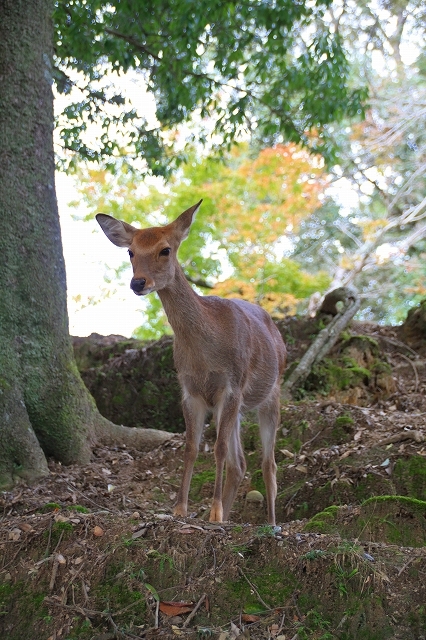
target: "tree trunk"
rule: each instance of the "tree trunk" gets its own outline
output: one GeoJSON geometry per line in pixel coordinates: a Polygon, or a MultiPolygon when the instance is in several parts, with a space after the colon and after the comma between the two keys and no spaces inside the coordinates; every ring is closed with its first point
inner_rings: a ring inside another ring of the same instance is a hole
{"type": "MultiPolygon", "coordinates": [[[[66,463],[89,461],[92,441],[102,436],[103,430],[109,439],[114,432],[124,442],[131,431],[116,427],[100,416],[78,373],[69,336],[66,303],[66,281],[54,181],[52,65],[53,27],[51,19],[53,0],[0,0],[0,347],[0,482],[3,486],[13,483],[18,475],[30,480],[48,474],[46,455],[66,463]]],[[[171,436],[162,432],[154,432],[154,446],[171,436]]],[[[149,440],[151,435],[147,429],[145,439],[149,440]]]]}

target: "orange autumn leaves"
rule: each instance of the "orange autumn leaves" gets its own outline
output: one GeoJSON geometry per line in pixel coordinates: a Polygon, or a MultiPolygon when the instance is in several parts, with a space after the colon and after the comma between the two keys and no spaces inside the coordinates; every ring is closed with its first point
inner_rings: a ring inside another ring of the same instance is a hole
{"type": "MultiPolygon", "coordinates": [[[[256,152],[243,142],[223,157],[198,158],[192,150],[187,163],[168,185],[139,184],[134,173],[124,170],[114,176],[92,171],[81,176],[83,197],[93,212],[102,211],[131,223],[139,222],[142,227],[161,224],[173,219],[194,202],[203,199],[188,240],[181,245],[179,258],[188,276],[194,281],[205,281],[215,288],[205,292],[227,297],[241,297],[260,304],[275,315],[295,313],[298,304],[316,291],[323,291],[328,286],[329,278],[325,272],[307,273],[291,258],[291,244],[302,221],[310,216],[321,204],[328,181],[321,158],[312,155],[294,143],[282,144],[256,152]]],[[[154,320],[160,313],[154,302],[149,301],[148,315],[154,320]]]]}

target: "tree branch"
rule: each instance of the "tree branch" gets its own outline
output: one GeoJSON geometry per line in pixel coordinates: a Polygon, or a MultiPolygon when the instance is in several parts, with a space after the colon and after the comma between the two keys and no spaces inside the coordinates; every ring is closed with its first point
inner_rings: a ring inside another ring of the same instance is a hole
{"type": "Polygon", "coordinates": [[[284,384],[282,388],[282,400],[290,400],[292,391],[297,384],[302,384],[311,371],[313,366],[327,355],[337,341],[342,331],[348,324],[360,307],[360,300],[358,294],[354,289],[347,287],[342,287],[327,294],[318,313],[330,310],[336,310],[336,315],[327,327],[320,332],[317,337],[284,384]],[[344,308],[341,312],[337,312],[336,302],[340,301],[344,303],[344,308]]]}

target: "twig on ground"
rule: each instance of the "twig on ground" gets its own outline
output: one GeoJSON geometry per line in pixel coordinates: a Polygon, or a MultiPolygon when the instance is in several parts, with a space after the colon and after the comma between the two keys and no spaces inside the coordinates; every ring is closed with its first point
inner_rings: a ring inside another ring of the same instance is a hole
{"type": "Polygon", "coordinates": [[[404,440],[411,439],[418,443],[424,442],[426,438],[421,431],[417,430],[412,430],[408,431],[403,431],[383,439],[377,442],[375,446],[380,446],[399,442],[404,440]]]}
{"type": "Polygon", "coordinates": [[[263,600],[258,591],[254,585],[248,578],[244,572],[241,568],[242,567],[238,567],[238,569],[240,573],[248,583],[255,594],[259,601],[267,610],[271,610],[271,607],[263,600]]]}
{"type": "Polygon", "coordinates": [[[53,562],[51,577],[49,585],[49,591],[52,592],[54,587],[55,582],[59,566],[59,562],[57,558],[55,558],[53,562]]]}
{"type": "Polygon", "coordinates": [[[188,616],[184,623],[183,622],[182,628],[186,628],[191,620],[193,619],[197,612],[200,607],[205,600],[207,596],[206,594],[203,594],[192,611],[188,616]]]}
{"type": "Polygon", "coordinates": [[[392,339],[388,337],[380,335],[377,336],[377,337],[397,346],[402,347],[406,349],[412,353],[412,354],[417,356],[419,355],[418,353],[403,342],[396,339],[392,339]]]}
{"type": "Polygon", "coordinates": [[[156,599],[156,603],[155,618],[154,628],[157,629],[159,628],[159,609],[160,603],[159,599],[156,599]]]}
{"type": "Polygon", "coordinates": [[[419,378],[417,370],[412,360],[403,354],[399,352],[396,355],[400,356],[410,364],[414,372],[416,382],[415,387],[414,393],[417,393],[419,385],[419,378]]]}

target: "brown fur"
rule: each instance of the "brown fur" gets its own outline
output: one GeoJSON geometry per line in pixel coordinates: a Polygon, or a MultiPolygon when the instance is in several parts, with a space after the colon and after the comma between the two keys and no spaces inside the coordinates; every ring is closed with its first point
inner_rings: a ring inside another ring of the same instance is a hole
{"type": "Polygon", "coordinates": [[[246,468],[239,432],[240,412],[245,409],[257,409],[258,413],[263,452],[262,468],[267,494],[268,522],[275,525],[276,467],[274,456],[275,436],[280,414],[280,381],[286,360],[286,349],[278,330],[270,317],[262,308],[242,300],[223,299],[215,296],[202,297],[197,295],[190,286],[177,260],[176,254],[180,244],[187,236],[194,216],[201,202],[182,213],[173,223],[164,227],[139,230],[103,214],[98,214],[97,219],[109,239],[119,246],[127,246],[132,251],[133,283],[143,282],[141,296],[156,290],[175,334],[174,356],[183,395],[182,403],[186,426],[186,444],[183,476],[174,513],[181,516],[187,516],[189,488],[207,411],[212,410],[217,426],[217,437],[215,446],[216,478],[210,520],[219,522],[228,519],[233,502],[246,468]],[[170,248],[170,256],[159,255],[163,248],[170,248]],[[225,486],[221,487],[224,465],[226,464],[225,486]]]}

